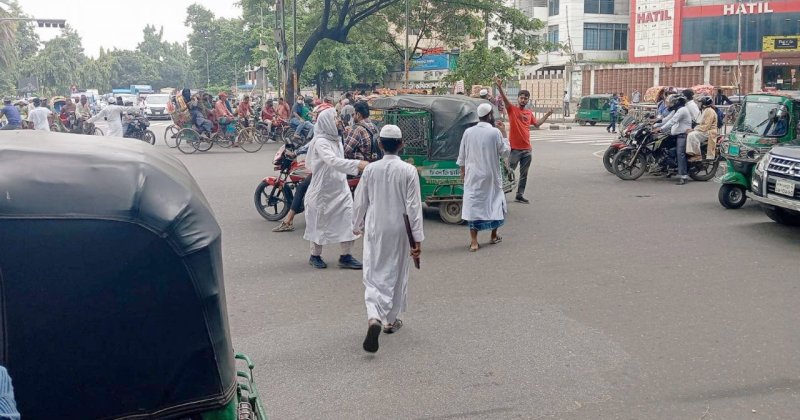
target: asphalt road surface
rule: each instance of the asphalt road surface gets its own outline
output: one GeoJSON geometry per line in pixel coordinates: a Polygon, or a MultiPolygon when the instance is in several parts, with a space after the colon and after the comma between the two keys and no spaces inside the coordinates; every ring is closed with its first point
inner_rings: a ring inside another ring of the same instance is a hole
{"type": "MultiPolygon", "coordinates": [[[[481,250],[469,254],[467,227],[443,224],[434,211],[426,212],[422,270],[411,272],[409,309],[403,330],[392,336],[382,335],[380,351],[372,357],[360,348],[367,327],[360,272],[336,269],[338,246],[325,247],[324,256],[332,268],[317,271],[308,265],[308,243],[302,239],[304,217],[296,218],[297,232],[270,233],[275,224],[264,220],[254,211],[253,192],[260,179],[273,172],[271,162],[277,145],[269,145],[257,154],[218,149],[187,156],[163,145],[163,123],[155,123],[158,148],[181,159],[198,180],[222,224],[227,301],[234,347],[255,359],[260,393],[272,419],[505,419],[509,418],[616,419],[707,419],[796,418],[800,410],[800,295],[798,263],[800,230],[772,223],[753,202],[738,210],[724,210],[717,201],[718,184],[711,182],[675,186],[673,180],[645,176],[636,182],[623,182],[604,170],[598,155],[613,138],[600,127],[579,127],[565,131],[534,131],[534,160],[527,195],[532,205],[510,203],[501,245],[489,245],[487,233],[481,235],[481,250]]],[[[358,240],[355,255],[360,258],[362,242],[358,240]]]]}

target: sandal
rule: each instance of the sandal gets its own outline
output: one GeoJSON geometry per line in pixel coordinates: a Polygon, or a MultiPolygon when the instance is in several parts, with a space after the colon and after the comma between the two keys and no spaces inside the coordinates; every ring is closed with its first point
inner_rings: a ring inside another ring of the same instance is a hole
{"type": "Polygon", "coordinates": [[[493,244],[498,244],[502,242],[503,238],[500,236],[496,236],[495,238],[491,239],[490,243],[493,244]]]}
{"type": "Polygon", "coordinates": [[[272,230],[272,232],[287,232],[294,231],[295,228],[294,228],[293,224],[288,224],[284,222],[280,222],[282,223],[277,227],[272,230]]]}
{"type": "Polygon", "coordinates": [[[474,248],[471,243],[469,246],[469,251],[471,252],[475,252],[481,247],[478,245],[477,244],[474,248]]]}
{"type": "Polygon", "coordinates": [[[379,347],[379,343],[378,339],[382,328],[380,321],[374,320],[377,322],[370,322],[367,334],[365,339],[363,343],[363,349],[370,353],[374,353],[378,351],[379,347]]]}
{"type": "Polygon", "coordinates": [[[383,332],[386,334],[392,334],[398,331],[403,325],[403,324],[402,320],[398,319],[396,319],[395,323],[388,324],[383,328],[383,332]]]}

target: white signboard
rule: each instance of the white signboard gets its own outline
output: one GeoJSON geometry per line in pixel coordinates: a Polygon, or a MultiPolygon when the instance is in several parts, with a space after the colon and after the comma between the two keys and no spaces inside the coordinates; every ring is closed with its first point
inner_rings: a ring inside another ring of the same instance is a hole
{"type": "Polygon", "coordinates": [[[637,0],[634,18],[634,57],[648,57],[672,55],[674,48],[673,41],[675,18],[675,0],[637,0]]]}

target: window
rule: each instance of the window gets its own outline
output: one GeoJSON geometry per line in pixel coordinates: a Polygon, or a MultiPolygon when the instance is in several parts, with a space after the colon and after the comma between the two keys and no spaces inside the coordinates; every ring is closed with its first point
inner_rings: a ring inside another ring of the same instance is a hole
{"type": "Polygon", "coordinates": [[[559,13],[559,8],[560,6],[559,1],[561,0],[548,0],[548,16],[552,16],[560,14],[559,13]]]}
{"type": "MultiPolygon", "coordinates": [[[[689,18],[682,20],[682,31],[681,54],[717,54],[727,52],[737,52],[738,15],[729,15],[729,16],[689,18]]],[[[762,50],[764,36],[797,35],[800,31],[800,13],[795,12],[791,13],[778,13],[742,15],[742,52],[754,52],[762,50]]]]}
{"type": "Polygon", "coordinates": [[[583,50],[627,50],[627,42],[628,32],[627,25],[621,24],[599,23],[584,23],[584,41],[583,50]]]}
{"type": "Polygon", "coordinates": [[[614,14],[614,0],[584,0],[584,13],[589,14],[614,14]]]}
{"type": "MultiPolygon", "coordinates": [[[[547,42],[551,44],[558,44],[559,40],[559,26],[557,25],[552,25],[547,27],[547,42]]],[[[553,51],[557,48],[553,47],[553,51]]]]}

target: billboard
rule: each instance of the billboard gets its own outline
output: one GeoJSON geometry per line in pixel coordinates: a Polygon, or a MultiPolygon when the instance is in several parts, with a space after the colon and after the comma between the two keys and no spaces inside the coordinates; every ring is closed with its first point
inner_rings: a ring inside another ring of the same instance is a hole
{"type": "Polygon", "coordinates": [[[674,32],[675,0],[637,0],[635,12],[633,16],[634,24],[634,57],[636,58],[672,55],[674,51],[674,32]]]}
{"type": "Polygon", "coordinates": [[[38,91],[39,87],[36,77],[30,77],[28,78],[23,78],[18,80],[18,91],[22,93],[32,93],[38,91]]]}
{"type": "Polygon", "coordinates": [[[767,52],[796,52],[800,51],[800,35],[796,35],[792,36],[764,36],[763,38],[762,51],[767,52]]]}
{"type": "Polygon", "coordinates": [[[415,71],[438,70],[445,70],[449,68],[449,54],[432,54],[430,55],[424,55],[417,59],[413,59],[411,63],[411,69],[409,70],[415,71]]]}

